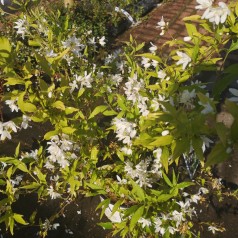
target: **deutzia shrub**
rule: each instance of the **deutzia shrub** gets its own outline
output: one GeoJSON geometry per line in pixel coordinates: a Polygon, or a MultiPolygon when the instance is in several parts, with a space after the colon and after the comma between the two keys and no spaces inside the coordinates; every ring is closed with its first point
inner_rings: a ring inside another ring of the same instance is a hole
{"type": "MultiPolygon", "coordinates": [[[[20,143],[12,157],[1,156],[1,192],[4,198],[1,202],[1,219],[13,235],[15,223],[27,225],[27,217],[14,211],[14,205],[22,194],[36,193],[40,203],[48,199],[59,200],[62,208],[80,196],[101,196],[101,202],[97,208],[110,219],[108,223],[100,223],[101,227],[113,229],[113,235],[119,234],[123,237],[191,237],[199,232],[194,228],[193,219],[196,214],[196,204],[204,200],[208,192],[206,181],[197,179],[196,175],[203,175],[205,169],[232,156],[238,142],[237,123],[238,118],[237,89],[230,85],[237,77],[237,65],[227,65],[226,60],[230,53],[238,49],[237,31],[238,3],[212,5],[212,0],[198,0],[197,10],[204,11],[203,15],[188,16],[184,19],[188,34],[185,40],[172,40],[165,43],[165,47],[170,46],[172,50],[166,57],[157,53],[157,47],[152,43],[148,53],[143,52],[144,44],[137,44],[132,38],[119,50],[107,50],[107,38],[90,25],[86,25],[75,17],[69,9],[47,13],[38,7],[11,18],[13,29],[0,37],[0,71],[5,87],[10,89],[4,93],[3,102],[13,111],[20,113],[14,120],[0,122],[0,135],[1,143],[12,139],[19,130],[30,129],[36,123],[46,128],[47,132],[40,135],[39,148],[31,151],[22,151],[20,143]],[[220,75],[219,79],[210,86],[204,77],[204,71],[214,71],[220,75]],[[225,112],[219,112],[220,104],[225,108],[225,112]],[[230,92],[226,99],[220,96],[230,92]],[[204,32],[198,31],[198,26],[204,32]]],[[[41,224],[43,237],[55,221],[47,219],[45,223],[41,224]]],[[[158,26],[164,34],[169,25],[162,18],[158,26]]],[[[213,233],[219,230],[214,223],[207,228],[213,233]]]]}

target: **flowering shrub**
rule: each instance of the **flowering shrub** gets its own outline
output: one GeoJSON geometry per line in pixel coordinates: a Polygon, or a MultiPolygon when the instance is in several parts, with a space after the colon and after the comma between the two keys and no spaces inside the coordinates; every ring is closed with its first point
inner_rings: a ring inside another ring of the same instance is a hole
{"type": "MultiPolygon", "coordinates": [[[[209,192],[206,187],[206,183],[200,183],[195,179],[192,183],[186,174],[180,173],[179,166],[187,167],[188,174],[192,179],[199,163],[200,170],[229,158],[237,145],[237,122],[238,118],[237,89],[233,88],[227,89],[237,74],[237,65],[226,65],[226,58],[233,51],[238,50],[237,29],[238,4],[232,3],[228,6],[223,3],[213,6],[211,0],[198,0],[197,10],[205,10],[203,15],[188,16],[184,19],[189,36],[182,40],[173,40],[166,43],[172,49],[167,59],[157,54],[157,46],[151,44],[148,54],[143,52],[144,43],[139,45],[131,38],[124,48],[109,52],[105,48],[107,41],[104,35],[97,35],[70,15],[59,12],[45,13],[36,8],[12,19],[13,28],[9,34],[5,33],[0,39],[0,76],[4,81],[5,92],[3,100],[12,112],[20,112],[21,116],[10,121],[0,121],[0,131],[1,141],[11,140],[16,132],[30,128],[35,122],[44,126],[48,124],[50,129],[41,137],[45,142],[38,149],[26,152],[21,151],[21,144],[17,146],[15,153],[12,157],[1,157],[1,220],[13,235],[15,223],[28,224],[27,218],[15,212],[13,206],[23,194],[37,193],[39,201],[47,199],[59,199],[64,205],[80,195],[89,196],[100,195],[102,202],[97,206],[107,215],[111,222],[99,224],[106,229],[113,228],[113,235],[120,233],[121,237],[131,236],[136,237],[192,237],[194,233],[192,218],[196,213],[195,205],[209,192]],[[212,90],[206,79],[202,79],[203,71],[217,71],[221,78],[212,85],[212,90]],[[221,96],[226,90],[233,94],[224,100],[221,96]],[[188,188],[196,184],[200,186],[193,194],[188,188]],[[221,112],[217,109],[219,104],[224,104],[225,111],[221,112]]],[[[163,18],[158,25],[164,35],[168,25],[163,18]]],[[[50,226],[48,219],[46,224],[42,226],[41,234],[44,238],[50,226]]],[[[209,225],[209,230],[214,232],[220,229],[209,225]]]]}

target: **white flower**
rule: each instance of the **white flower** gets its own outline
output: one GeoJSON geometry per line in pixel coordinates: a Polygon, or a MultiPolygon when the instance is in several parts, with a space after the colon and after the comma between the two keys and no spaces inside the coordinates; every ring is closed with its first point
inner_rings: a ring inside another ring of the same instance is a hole
{"type": "Polygon", "coordinates": [[[201,200],[201,196],[198,194],[193,194],[195,195],[191,195],[191,202],[193,202],[197,204],[199,200],[200,201],[201,200]]]}
{"type": "Polygon", "coordinates": [[[59,193],[55,192],[52,186],[49,186],[51,187],[46,190],[48,190],[48,194],[51,198],[52,199],[56,199],[61,197],[61,195],[59,193]]]}
{"type": "Polygon", "coordinates": [[[14,111],[18,112],[19,110],[18,105],[17,107],[16,103],[18,99],[17,97],[16,99],[12,100],[6,100],[5,102],[9,107],[11,110],[11,112],[15,112],[14,111]]]}
{"type": "Polygon", "coordinates": [[[160,28],[161,30],[161,31],[160,35],[164,35],[165,34],[165,30],[168,25],[168,21],[167,24],[164,20],[163,15],[161,19],[159,22],[158,21],[156,28],[160,28]]]}
{"type": "Polygon", "coordinates": [[[149,68],[151,65],[151,60],[149,58],[143,57],[142,58],[142,62],[141,62],[145,69],[149,68]]]}
{"type": "Polygon", "coordinates": [[[150,41],[151,47],[150,46],[149,50],[151,53],[155,53],[157,50],[158,49],[156,45],[155,45],[151,42],[150,41]]]}
{"type": "MultiPolygon", "coordinates": [[[[70,84],[69,82],[69,85],[71,89],[70,88],[70,93],[72,93],[75,89],[79,89],[78,88],[77,80],[73,80],[70,84]]],[[[75,75],[76,78],[80,76],[75,75]]]]}
{"type": "Polygon", "coordinates": [[[151,221],[142,217],[137,221],[142,224],[142,228],[146,228],[144,227],[149,226],[147,227],[151,226],[152,222],[151,224],[151,221]]]}
{"type": "Polygon", "coordinates": [[[3,6],[4,4],[4,0],[2,0],[0,1],[3,6]]]}
{"type": "Polygon", "coordinates": [[[80,76],[76,75],[75,76],[77,82],[80,83],[82,89],[84,87],[88,88],[92,88],[92,84],[91,83],[93,82],[93,78],[91,76],[92,73],[87,74],[86,70],[84,73],[84,76],[80,76]]]}
{"type": "Polygon", "coordinates": [[[163,236],[165,233],[165,229],[166,228],[162,227],[162,223],[161,219],[157,217],[154,222],[155,228],[155,232],[158,233],[159,233],[163,236]]]}
{"type": "Polygon", "coordinates": [[[238,102],[238,90],[234,88],[229,88],[229,92],[233,95],[235,96],[230,98],[229,99],[229,100],[234,102],[238,102]]]}
{"type": "Polygon", "coordinates": [[[46,53],[46,57],[52,58],[57,57],[57,56],[56,52],[55,54],[53,50],[50,50],[46,51],[45,55],[46,53]]]}
{"type": "Polygon", "coordinates": [[[196,96],[196,93],[194,88],[191,92],[187,90],[184,90],[181,95],[180,98],[180,103],[182,103],[188,106],[192,106],[192,102],[193,100],[196,96]]]}
{"type": "Polygon", "coordinates": [[[80,39],[79,39],[74,35],[70,37],[67,40],[62,42],[63,47],[66,48],[70,48],[73,53],[78,56],[82,55],[81,54],[81,52],[85,47],[85,45],[83,44],[81,44],[80,39]]]}
{"type": "Polygon", "coordinates": [[[57,230],[57,228],[61,225],[58,223],[54,223],[52,226],[52,230],[57,230]]]}
{"type": "Polygon", "coordinates": [[[120,184],[126,184],[129,182],[125,179],[121,179],[120,176],[116,175],[116,177],[119,185],[120,184]]]}
{"type": "Polygon", "coordinates": [[[13,27],[18,30],[17,31],[16,33],[20,35],[21,35],[21,36],[24,40],[27,29],[26,26],[27,28],[27,20],[25,15],[23,18],[24,19],[19,19],[15,22],[16,26],[13,27]]]}
{"type": "Polygon", "coordinates": [[[185,42],[191,41],[192,37],[188,36],[183,38],[185,42]]]}
{"type": "Polygon", "coordinates": [[[161,78],[161,81],[165,80],[168,81],[169,79],[169,77],[166,78],[167,75],[166,74],[163,70],[159,70],[161,71],[158,71],[157,75],[160,80],[161,78]]]}
{"type": "Polygon", "coordinates": [[[95,45],[96,44],[95,37],[93,37],[89,39],[88,44],[95,45]]]}
{"type": "Polygon", "coordinates": [[[116,136],[118,139],[118,140],[123,142],[124,144],[131,145],[131,139],[133,139],[136,135],[136,129],[133,129],[137,126],[135,125],[137,124],[129,122],[125,119],[123,118],[117,119],[119,118],[114,118],[113,122],[112,124],[116,126],[116,136]]]}
{"type": "Polygon", "coordinates": [[[213,108],[209,102],[205,103],[203,103],[200,101],[197,103],[205,108],[201,111],[201,113],[207,115],[205,114],[214,113],[214,109],[213,108]]]}
{"type": "Polygon", "coordinates": [[[132,155],[132,149],[128,147],[125,147],[121,148],[121,150],[124,154],[128,155],[132,155]]]}
{"type": "Polygon", "coordinates": [[[212,140],[205,136],[201,136],[201,138],[203,141],[202,149],[204,153],[207,147],[208,148],[209,148],[211,143],[214,143],[212,140]]]}
{"type": "Polygon", "coordinates": [[[169,130],[165,130],[164,131],[163,130],[161,134],[163,135],[161,136],[165,136],[169,134],[169,130]]]}
{"type": "Polygon", "coordinates": [[[220,229],[214,226],[210,225],[208,228],[208,231],[210,231],[214,234],[217,232],[215,231],[220,231],[220,229]]]}
{"type": "Polygon", "coordinates": [[[178,210],[174,210],[172,213],[172,218],[170,218],[176,222],[176,227],[179,227],[182,222],[185,221],[184,214],[181,212],[176,211],[178,210]]]}
{"type": "Polygon", "coordinates": [[[177,61],[176,65],[182,65],[182,69],[185,70],[185,69],[190,62],[191,62],[191,58],[185,53],[178,51],[176,52],[177,54],[180,58],[178,62],[177,61]]]}
{"type": "Polygon", "coordinates": [[[212,23],[216,23],[214,24],[219,25],[221,23],[223,24],[226,20],[228,15],[230,15],[230,11],[226,4],[223,2],[219,2],[218,5],[219,5],[218,7],[208,8],[207,9],[204,13],[202,17],[202,19],[206,19],[210,21],[212,23]]]}
{"type": "Polygon", "coordinates": [[[103,36],[99,39],[99,43],[101,46],[105,46],[106,42],[105,41],[105,36],[103,36]]]}
{"type": "Polygon", "coordinates": [[[213,0],[196,0],[198,4],[201,4],[199,5],[198,5],[194,8],[200,10],[206,9],[211,7],[213,3],[213,0]]]}
{"type": "Polygon", "coordinates": [[[112,75],[111,79],[112,83],[116,85],[116,86],[120,86],[119,85],[122,81],[123,79],[121,75],[122,74],[114,74],[116,75],[112,75]]]}
{"type": "Polygon", "coordinates": [[[22,119],[21,128],[26,129],[27,129],[29,125],[29,121],[31,121],[31,120],[28,116],[24,115],[23,114],[22,119]]]}
{"type": "Polygon", "coordinates": [[[206,188],[204,187],[200,187],[202,188],[199,188],[198,194],[208,194],[209,192],[210,191],[206,188]]]}

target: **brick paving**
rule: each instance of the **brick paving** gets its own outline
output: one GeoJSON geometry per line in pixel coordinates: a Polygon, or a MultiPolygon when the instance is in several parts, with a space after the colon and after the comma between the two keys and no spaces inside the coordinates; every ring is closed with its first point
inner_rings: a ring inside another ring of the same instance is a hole
{"type": "MultiPolygon", "coordinates": [[[[168,40],[175,39],[183,39],[183,37],[187,36],[187,33],[185,25],[183,21],[184,17],[196,14],[202,15],[203,11],[198,11],[194,8],[197,4],[196,0],[173,0],[168,2],[167,2],[157,6],[156,8],[147,15],[145,20],[140,23],[139,25],[132,27],[125,32],[116,39],[116,44],[121,44],[121,42],[129,40],[131,34],[135,40],[139,43],[144,42],[148,44],[151,42],[157,45],[158,49],[166,53],[170,47],[162,48],[163,44],[168,40]],[[160,37],[161,29],[156,28],[157,24],[161,19],[162,15],[164,17],[164,21],[169,23],[168,29],[164,35],[160,37]]],[[[228,0],[218,0],[214,2],[219,2],[221,1],[227,3],[230,1],[228,0]]]]}

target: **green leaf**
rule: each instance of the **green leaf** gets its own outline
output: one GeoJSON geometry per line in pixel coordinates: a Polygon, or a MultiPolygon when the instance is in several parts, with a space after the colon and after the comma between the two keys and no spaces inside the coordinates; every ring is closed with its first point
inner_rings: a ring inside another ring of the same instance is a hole
{"type": "Polygon", "coordinates": [[[5,65],[8,59],[9,57],[10,59],[11,53],[11,47],[10,43],[8,39],[4,37],[0,37],[0,66],[3,65],[5,65]]]}
{"type": "Polygon", "coordinates": [[[13,216],[14,220],[18,223],[24,225],[30,224],[28,223],[22,218],[24,216],[16,213],[14,213],[13,216]]]}
{"type": "Polygon", "coordinates": [[[67,107],[65,110],[66,115],[73,114],[71,113],[76,112],[79,110],[77,108],[71,107],[67,107]]]}
{"type": "Polygon", "coordinates": [[[137,56],[144,57],[149,59],[154,60],[160,63],[162,63],[162,59],[160,57],[150,53],[142,53],[144,54],[135,55],[137,56]]]}
{"type": "Polygon", "coordinates": [[[132,216],[130,223],[130,227],[129,225],[130,231],[134,231],[133,230],[136,225],[138,221],[142,216],[144,211],[144,206],[140,206],[135,212],[132,216]]]}
{"type": "Polygon", "coordinates": [[[59,101],[55,101],[51,106],[60,110],[64,111],[65,110],[65,106],[63,102],[58,100],[59,101]]]}
{"type": "Polygon", "coordinates": [[[226,145],[228,137],[228,130],[224,124],[222,123],[216,123],[215,127],[216,129],[216,131],[218,135],[220,140],[224,146],[226,145]]]}
{"type": "Polygon", "coordinates": [[[20,187],[20,189],[33,190],[38,189],[41,185],[39,183],[33,182],[31,184],[20,187]]]}
{"type": "Polygon", "coordinates": [[[78,92],[77,98],[78,96],[78,98],[82,96],[85,91],[84,87],[83,89],[82,87],[78,92]]]}
{"type": "Polygon", "coordinates": [[[221,143],[217,143],[213,148],[209,155],[208,156],[206,164],[205,162],[205,167],[206,167],[217,164],[224,161],[230,157],[230,154],[226,153],[226,147],[221,143]]]}
{"type": "Polygon", "coordinates": [[[126,101],[125,103],[125,98],[122,96],[118,94],[117,97],[117,102],[118,106],[122,109],[120,110],[126,111],[127,109],[126,104],[125,106],[126,101]]]}
{"type": "Polygon", "coordinates": [[[18,98],[18,106],[22,112],[35,112],[37,109],[35,105],[31,103],[25,102],[24,101],[25,92],[24,92],[20,94],[18,98]]]}
{"type": "Polygon", "coordinates": [[[165,136],[155,137],[156,140],[150,143],[149,145],[152,146],[156,147],[165,146],[171,144],[171,143],[173,140],[173,136],[169,135],[167,135],[165,136]]]}
{"type": "Polygon", "coordinates": [[[41,54],[35,53],[36,59],[38,63],[46,74],[50,76],[54,75],[53,74],[53,71],[51,67],[49,62],[47,61],[45,57],[40,55],[41,54]]]}
{"type": "Polygon", "coordinates": [[[195,136],[192,140],[192,145],[197,157],[199,160],[203,160],[204,158],[203,152],[202,148],[203,142],[201,138],[196,138],[195,136]]]}
{"type": "Polygon", "coordinates": [[[10,77],[5,79],[6,83],[5,81],[4,85],[12,85],[10,86],[17,85],[24,85],[25,83],[25,81],[21,78],[16,78],[10,77]]]}
{"type": "Polygon", "coordinates": [[[213,94],[216,99],[220,99],[220,96],[223,91],[228,88],[229,85],[236,80],[237,80],[238,68],[238,64],[233,64],[229,66],[224,70],[224,74],[226,74],[220,79],[216,81],[214,86],[213,89],[213,94]]]}
{"type": "Polygon", "coordinates": [[[46,184],[46,174],[43,174],[39,168],[35,167],[35,171],[34,171],[37,176],[39,179],[41,183],[41,185],[44,184],[46,184]]]}
{"type": "Polygon", "coordinates": [[[15,150],[15,157],[16,159],[19,155],[20,146],[20,142],[19,142],[15,150]]]}
{"type": "Polygon", "coordinates": [[[183,189],[187,187],[195,185],[195,183],[191,182],[182,182],[178,184],[175,186],[179,189],[183,189]]]}
{"type": "Polygon", "coordinates": [[[9,217],[8,223],[10,230],[11,235],[14,235],[13,229],[14,230],[15,221],[13,217],[11,217],[13,216],[9,217]]]}
{"type": "Polygon", "coordinates": [[[74,133],[76,129],[77,128],[67,127],[63,127],[62,130],[62,132],[68,135],[70,135],[74,133]]]}
{"type": "Polygon", "coordinates": [[[202,19],[201,18],[201,16],[199,15],[193,15],[191,16],[185,17],[184,16],[183,21],[194,21],[202,19]]]}
{"type": "Polygon", "coordinates": [[[132,180],[129,181],[131,182],[133,187],[132,192],[135,196],[138,201],[144,201],[145,199],[145,193],[143,189],[136,183],[132,180]]]}
{"type": "Polygon", "coordinates": [[[190,143],[189,139],[185,138],[181,138],[183,139],[178,139],[174,141],[175,146],[173,152],[173,158],[174,160],[181,156],[183,153],[187,152],[187,151],[190,147],[190,143]]]}
{"type": "Polygon", "coordinates": [[[233,123],[231,127],[231,137],[233,141],[238,141],[238,118],[236,118],[233,123]]]}
{"type": "Polygon", "coordinates": [[[27,173],[28,172],[29,172],[27,168],[26,164],[25,164],[22,162],[20,162],[17,166],[17,168],[23,172],[27,173]]]}
{"type": "Polygon", "coordinates": [[[113,223],[111,222],[105,222],[101,223],[98,223],[96,224],[102,227],[102,228],[106,230],[111,229],[113,229],[113,223]]]}
{"type": "Polygon", "coordinates": [[[112,211],[111,216],[116,212],[123,202],[124,200],[121,199],[117,201],[114,205],[112,211]]]}
{"type": "Polygon", "coordinates": [[[167,184],[168,185],[171,187],[173,187],[173,184],[172,183],[165,173],[163,171],[163,177],[165,181],[167,184]]]}
{"type": "Polygon", "coordinates": [[[99,105],[101,106],[97,106],[90,115],[88,119],[90,119],[96,116],[97,114],[102,113],[109,107],[105,105],[99,105]]]}
{"type": "Polygon", "coordinates": [[[238,50],[238,39],[236,42],[232,41],[232,45],[231,43],[229,50],[228,48],[228,53],[231,53],[233,51],[238,50]]]}
{"type": "Polygon", "coordinates": [[[168,172],[168,168],[169,162],[168,164],[169,158],[169,151],[167,147],[164,147],[162,151],[162,154],[160,160],[161,158],[161,162],[166,172],[167,174],[168,172]]]}
{"type": "Polygon", "coordinates": [[[105,110],[103,113],[103,115],[107,116],[111,116],[119,114],[115,111],[113,110],[105,110]]]}
{"type": "Polygon", "coordinates": [[[97,147],[95,146],[94,146],[91,151],[91,157],[90,157],[93,164],[96,164],[98,161],[98,153],[99,151],[97,147]]]}
{"type": "Polygon", "coordinates": [[[55,131],[50,131],[45,134],[44,137],[45,140],[50,140],[52,136],[57,135],[58,135],[59,131],[58,133],[58,130],[53,130],[55,131]]]}
{"type": "Polygon", "coordinates": [[[13,166],[10,166],[8,169],[6,174],[8,179],[10,179],[13,173],[13,166]]]}
{"type": "Polygon", "coordinates": [[[32,40],[28,40],[28,42],[29,46],[38,47],[42,46],[41,45],[41,43],[37,41],[32,40]]]}
{"type": "Polygon", "coordinates": [[[165,202],[172,198],[173,197],[175,196],[172,194],[163,194],[159,195],[157,198],[156,196],[156,201],[159,202],[165,202]]]}

